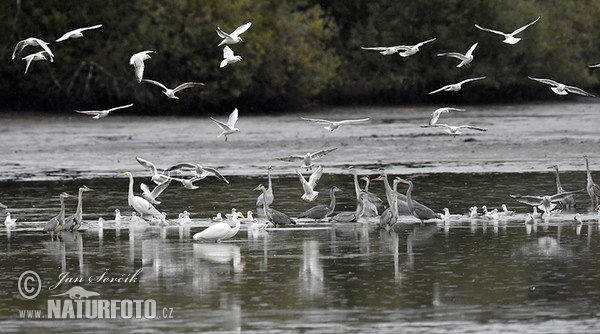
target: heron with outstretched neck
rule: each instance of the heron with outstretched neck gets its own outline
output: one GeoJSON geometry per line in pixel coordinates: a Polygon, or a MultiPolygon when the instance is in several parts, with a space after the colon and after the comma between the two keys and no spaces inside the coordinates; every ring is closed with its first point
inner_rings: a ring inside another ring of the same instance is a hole
{"type": "MultiPolygon", "coordinates": [[[[556,181],[557,193],[564,193],[565,191],[562,187],[560,178],[559,173],[559,169],[558,165],[553,165],[549,167],[548,168],[548,169],[552,169],[555,171],[556,177],[556,181]]],[[[576,205],[576,201],[573,195],[558,202],[560,206],[564,208],[568,208],[575,207],[576,205]]]]}
{"type": "Polygon", "coordinates": [[[439,219],[442,217],[431,209],[423,205],[418,205],[413,201],[412,196],[413,187],[414,187],[412,180],[399,179],[399,182],[403,183],[408,184],[408,189],[406,195],[408,207],[412,215],[419,219],[422,223],[426,220],[435,219],[439,219]]]}

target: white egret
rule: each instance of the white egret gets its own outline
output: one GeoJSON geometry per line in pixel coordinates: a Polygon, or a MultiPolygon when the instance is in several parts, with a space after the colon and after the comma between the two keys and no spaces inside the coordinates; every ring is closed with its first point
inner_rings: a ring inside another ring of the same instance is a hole
{"type": "Polygon", "coordinates": [[[128,201],[128,205],[132,207],[135,211],[139,213],[142,218],[146,215],[155,216],[159,216],[160,212],[149,202],[145,199],[139,196],[135,196],[133,191],[134,185],[134,180],[132,174],[129,172],[125,172],[117,175],[120,177],[129,177],[130,183],[129,181],[128,201]]]}
{"type": "Polygon", "coordinates": [[[231,238],[237,234],[240,228],[240,220],[237,218],[240,217],[241,213],[237,212],[232,217],[234,224],[235,224],[233,228],[228,223],[224,222],[216,223],[208,227],[202,231],[197,233],[193,235],[193,239],[199,241],[214,241],[219,242],[223,240],[231,238]]]}

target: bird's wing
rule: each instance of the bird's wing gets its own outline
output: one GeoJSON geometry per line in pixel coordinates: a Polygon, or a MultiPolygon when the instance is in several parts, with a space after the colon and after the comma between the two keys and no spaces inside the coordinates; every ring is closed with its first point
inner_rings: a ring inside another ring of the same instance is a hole
{"type": "Polygon", "coordinates": [[[447,90],[451,85],[448,85],[444,86],[436,90],[430,92],[427,94],[431,94],[438,93],[438,92],[447,90]]]}
{"type": "Polygon", "coordinates": [[[308,183],[300,171],[296,169],[296,173],[305,192],[307,192],[307,188],[311,186],[308,185],[308,183]]]}
{"type": "Polygon", "coordinates": [[[204,83],[190,82],[185,82],[187,83],[183,83],[174,88],[174,90],[173,90],[175,93],[182,90],[195,87],[198,86],[204,86],[204,83]]]}
{"type": "Polygon", "coordinates": [[[304,158],[304,156],[296,155],[290,155],[290,156],[275,158],[278,160],[289,162],[295,162],[302,161],[304,158]]]}
{"type": "Polygon", "coordinates": [[[230,128],[234,128],[236,123],[237,122],[239,113],[237,108],[235,108],[229,116],[227,123],[227,124],[230,128]]]}
{"type": "Polygon", "coordinates": [[[566,199],[573,196],[578,193],[582,191],[583,190],[579,190],[577,191],[563,192],[550,196],[550,201],[553,202],[558,202],[566,199]]]}
{"type": "Polygon", "coordinates": [[[230,130],[231,128],[225,123],[219,120],[215,119],[211,117],[209,118],[214,121],[221,129],[225,131],[226,130],[230,130]]]}
{"type": "Polygon", "coordinates": [[[526,25],[522,27],[517,29],[513,32],[512,31],[512,35],[515,35],[521,32],[530,26],[536,23],[540,18],[539,16],[537,19],[526,25]]]}
{"type": "Polygon", "coordinates": [[[236,37],[240,35],[249,29],[252,23],[250,22],[244,23],[246,24],[241,25],[234,30],[230,35],[236,37]]]}
{"type": "Polygon", "coordinates": [[[546,84],[554,86],[558,86],[560,84],[557,82],[549,79],[539,78],[528,77],[529,79],[540,82],[546,84]]]}
{"type": "Polygon", "coordinates": [[[481,131],[487,131],[487,129],[473,126],[467,125],[461,125],[457,127],[460,129],[469,129],[481,131]]]}
{"type": "Polygon", "coordinates": [[[587,67],[593,68],[600,67],[600,64],[596,64],[594,65],[590,65],[587,67]]]}
{"type": "Polygon", "coordinates": [[[478,45],[478,41],[477,43],[474,43],[466,53],[465,56],[469,56],[472,55],[473,52],[478,45]]]}
{"type": "Polygon", "coordinates": [[[77,29],[80,31],[84,31],[87,30],[96,29],[102,27],[102,24],[97,24],[97,25],[81,28],[77,29]]]}
{"type": "Polygon", "coordinates": [[[140,165],[141,164],[144,167],[151,170],[153,174],[157,174],[157,170],[154,164],[151,162],[142,158],[138,157],[136,157],[136,159],[140,165]]]}
{"type": "Polygon", "coordinates": [[[477,24],[475,24],[475,27],[481,30],[493,33],[504,36],[507,36],[507,34],[503,32],[495,30],[494,30],[480,26],[477,24]]]}
{"type": "MultiPolygon", "coordinates": [[[[152,190],[150,194],[151,194],[152,198],[156,199],[170,184],[171,180],[170,178],[166,179],[167,180],[155,186],[153,190],[152,190]]],[[[141,184],[144,185],[146,184],[141,184]]]]}
{"type": "Polygon", "coordinates": [[[309,121],[321,123],[326,124],[332,124],[333,122],[328,120],[322,119],[317,119],[301,117],[301,119],[309,121]]]}
{"type": "Polygon", "coordinates": [[[595,95],[589,93],[577,87],[565,85],[565,90],[569,91],[568,92],[577,94],[585,96],[595,97],[595,95]]]}
{"type": "Polygon", "coordinates": [[[465,55],[462,54],[457,52],[447,52],[449,53],[445,53],[437,54],[437,56],[444,56],[453,57],[457,58],[461,60],[465,60],[466,59],[465,55]]]}
{"type": "Polygon", "coordinates": [[[169,89],[163,84],[154,80],[147,79],[143,79],[142,81],[147,82],[151,84],[155,85],[165,90],[169,89]]]}
{"type": "Polygon", "coordinates": [[[478,77],[476,78],[472,78],[466,79],[460,82],[461,85],[468,82],[473,81],[485,79],[487,77],[478,77]]]}
{"type": "Polygon", "coordinates": [[[528,205],[535,206],[541,205],[543,201],[543,198],[539,196],[525,196],[513,195],[509,195],[509,196],[517,201],[528,205]]]}
{"type": "Polygon", "coordinates": [[[217,169],[209,167],[202,167],[207,171],[212,172],[215,176],[224,182],[228,184],[229,184],[229,182],[217,169]]]}
{"type": "Polygon", "coordinates": [[[56,42],[60,42],[65,40],[69,38],[70,36],[74,31],[70,31],[64,34],[59,38],[54,41],[56,42]]]}
{"type": "Polygon", "coordinates": [[[229,46],[225,46],[223,49],[223,58],[229,58],[234,56],[234,52],[232,50],[229,46]]]}
{"type": "Polygon", "coordinates": [[[346,120],[342,120],[337,123],[342,124],[354,123],[368,121],[371,119],[369,118],[364,118],[362,119],[356,119],[346,120]]]}
{"type": "Polygon", "coordinates": [[[318,165],[320,166],[313,172],[309,178],[308,185],[313,189],[315,188],[319,181],[323,173],[323,169],[322,165],[318,165]]]}
{"type": "Polygon", "coordinates": [[[38,43],[43,49],[45,51],[52,57],[54,57],[54,56],[51,50],[48,46],[48,43],[42,40],[38,39],[35,40],[38,42],[38,43]]]}
{"type": "Polygon", "coordinates": [[[311,154],[311,158],[313,159],[317,159],[324,156],[325,155],[337,149],[338,148],[333,148],[331,149],[321,150],[313,153],[311,154]]]}
{"type": "Polygon", "coordinates": [[[165,169],[165,172],[167,172],[175,170],[193,170],[197,167],[196,166],[195,164],[187,163],[181,163],[176,165],[175,165],[165,169]]]}
{"type": "Polygon", "coordinates": [[[90,111],[85,111],[75,110],[75,112],[84,114],[92,116],[95,116],[99,114],[101,112],[97,111],[89,110],[90,111]]]}
{"type": "Polygon", "coordinates": [[[15,59],[16,55],[25,47],[25,40],[21,40],[23,41],[20,41],[16,44],[13,52],[12,59],[15,59]]]}
{"type": "Polygon", "coordinates": [[[419,47],[425,44],[436,40],[436,38],[434,38],[424,41],[421,42],[415,45],[415,47],[419,47]]]}
{"type": "Polygon", "coordinates": [[[216,33],[217,33],[219,37],[223,38],[227,38],[231,36],[225,32],[218,26],[216,28],[216,33]]]}
{"type": "Polygon", "coordinates": [[[380,51],[384,51],[390,48],[388,47],[361,47],[361,49],[368,50],[380,51]]]}
{"type": "Polygon", "coordinates": [[[111,112],[115,110],[121,109],[128,108],[133,106],[133,104],[127,104],[129,105],[125,105],[112,108],[108,109],[109,112],[111,112]]]}

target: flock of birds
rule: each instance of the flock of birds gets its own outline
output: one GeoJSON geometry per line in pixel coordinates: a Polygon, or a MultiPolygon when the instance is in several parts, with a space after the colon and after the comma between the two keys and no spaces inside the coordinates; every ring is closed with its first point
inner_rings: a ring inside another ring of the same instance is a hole
{"type": "MultiPolygon", "coordinates": [[[[356,199],[356,210],[338,213],[330,219],[337,222],[357,222],[364,218],[376,219],[379,227],[389,229],[399,222],[402,216],[409,215],[418,219],[421,223],[434,220],[447,220],[455,218],[446,208],[442,215],[412,198],[413,181],[396,177],[390,184],[385,170],[380,170],[380,175],[372,180],[367,176],[360,177],[366,182],[364,189],[360,185],[357,170],[350,168],[353,175],[356,199]],[[370,181],[383,181],[386,197],[385,202],[369,190],[370,181]],[[398,184],[407,184],[406,194],[398,192],[398,184]]],[[[198,189],[195,183],[209,176],[217,178],[225,183],[230,183],[217,169],[186,162],[160,169],[148,160],[138,157],[136,159],[142,166],[150,171],[153,188],[144,183],[139,186],[143,196],[135,195],[133,175],[128,171],[117,176],[129,178],[128,204],[134,210],[131,216],[122,216],[119,209],[115,210],[115,222],[168,225],[174,222],[166,220],[166,214],[153,206],[162,203],[157,199],[174,180],[187,189],[198,189]]],[[[307,202],[313,202],[320,195],[316,188],[323,173],[323,165],[316,165],[315,161],[336,150],[337,147],[299,155],[293,155],[277,158],[282,161],[302,163],[296,171],[304,193],[300,198],[307,202]],[[312,172],[307,180],[302,172],[303,168],[312,172]]],[[[202,231],[193,235],[193,239],[219,241],[233,237],[238,233],[241,221],[256,222],[250,210],[247,217],[233,209],[231,214],[224,218],[219,214],[212,219],[214,223],[202,231]],[[233,228],[228,221],[234,222],[233,228]]],[[[557,206],[564,208],[574,205],[574,195],[580,191],[565,191],[561,188],[556,165],[557,193],[552,195],[536,196],[510,195],[515,200],[533,207],[532,218],[539,208],[545,216],[554,214],[557,206]]],[[[75,232],[82,227],[82,198],[84,193],[95,191],[83,185],[79,190],[77,209],[73,215],[65,217],[65,199],[75,197],[65,192],[60,194],[60,213],[52,218],[42,230],[46,233],[57,235],[63,231],[75,232]]],[[[259,184],[254,190],[260,192],[255,205],[265,214],[269,224],[277,226],[296,224],[296,220],[286,214],[271,207],[274,201],[271,173],[272,168],[268,167],[268,187],[259,184]]],[[[178,99],[177,93],[183,90],[204,86],[199,82],[185,82],[172,89],[157,81],[144,78],[145,63],[155,51],[145,50],[132,55],[129,64],[133,66],[137,83],[145,82],[157,86],[169,99],[178,99]]],[[[241,61],[242,57],[235,55],[230,46],[244,41],[240,36],[251,27],[251,21],[237,27],[232,33],[227,33],[217,26],[216,33],[222,40],[217,47],[223,47],[223,58],[219,68],[241,61]]],[[[47,42],[33,36],[18,42],[13,52],[13,60],[28,46],[39,46],[42,50],[20,58],[26,61],[25,74],[29,71],[32,61],[54,61],[55,57],[47,42]]],[[[488,129],[469,125],[452,125],[437,123],[443,113],[462,112],[466,109],[443,107],[432,112],[429,122],[423,128],[440,128],[454,137],[466,129],[484,131],[488,129]]],[[[297,218],[317,222],[327,220],[335,211],[336,193],[342,190],[334,185],[329,191],[330,203],[317,205],[300,214],[297,218]]],[[[402,45],[386,47],[362,47],[362,49],[378,51],[384,56],[398,54],[402,57],[414,56],[423,46],[437,39],[433,38],[414,45],[402,45]]],[[[239,116],[237,107],[231,113],[226,121],[210,118],[221,130],[217,137],[225,139],[241,131],[235,126],[239,116]]],[[[553,92],[560,95],[572,93],[591,97],[595,96],[577,87],[565,85],[549,79],[529,77],[531,80],[550,85],[553,92]]],[[[366,123],[370,118],[342,120],[331,120],[302,117],[307,121],[322,124],[328,131],[334,131],[344,125],[366,123]]],[[[515,36],[540,20],[539,18],[510,33],[504,33],[475,24],[476,29],[504,36],[503,43],[516,44],[521,40],[515,36]]],[[[474,43],[464,54],[457,52],[441,53],[437,56],[456,58],[461,61],[456,67],[471,66],[478,43],[474,43]]],[[[503,204],[503,211],[494,210],[490,211],[484,206],[481,216],[473,206],[468,216],[470,219],[483,217],[497,220],[502,215],[512,214],[503,204]]],[[[588,160],[585,156],[588,181],[586,189],[593,203],[598,203],[600,187],[592,181],[588,160]]],[[[460,91],[464,84],[485,79],[485,77],[474,77],[428,92],[434,94],[445,91],[452,92],[460,91]]],[[[84,31],[98,29],[103,26],[99,24],[70,31],[56,39],[57,43],[83,36],[84,31]]],[[[113,111],[132,107],[133,103],[104,110],[75,111],[99,119],[106,117],[113,111]]],[[[189,213],[183,211],[175,223],[182,224],[191,223],[189,213]]],[[[8,211],[4,222],[9,229],[17,223],[8,211]]],[[[599,63],[589,67],[600,67],[599,63]]],[[[0,209],[7,210],[4,205],[0,209]]]]}

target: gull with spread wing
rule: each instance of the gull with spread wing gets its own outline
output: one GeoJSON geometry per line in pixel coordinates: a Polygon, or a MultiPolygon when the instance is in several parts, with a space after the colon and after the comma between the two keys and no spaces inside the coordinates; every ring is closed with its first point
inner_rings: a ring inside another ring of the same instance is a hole
{"type": "Polygon", "coordinates": [[[129,64],[133,66],[134,66],[135,74],[137,82],[141,82],[143,78],[143,76],[145,65],[144,61],[148,59],[151,59],[150,53],[154,53],[156,51],[152,51],[146,50],[148,51],[144,51],[136,53],[131,56],[129,64]]]}
{"type": "Polygon", "coordinates": [[[220,127],[222,131],[217,137],[217,138],[224,137],[226,142],[228,138],[227,136],[241,131],[239,129],[235,127],[235,125],[238,119],[238,110],[236,107],[231,114],[229,116],[227,123],[217,120],[211,117],[209,118],[212,120],[220,127]]]}
{"type": "Polygon", "coordinates": [[[314,165],[315,165],[313,161],[320,158],[333,151],[338,148],[333,148],[331,149],[326,149],[311,153],[307,153],[303,155],[292,155],[284,157],[276,158],[279,160],[289,162],[297,162],[302,161],[300,168],[304,168],[310,171],[314,165]]]}
{"type": "Polygon", "coordinates": [[[45,51],[40,51],[26,56],[21,59],[26,61],[26,65],[25,74],[27,73],[30,66],[33,61],[39,61],[48,60],[49,57],[50,62],[53,62],[53,56],[49,54],[44,50],[45,51]]]}
{"type": "Polygon", "coordinates": [[[463,125],[455,126],[444,124],[443,124],[437,123],[439,124],[429,125],[424,125],[420,127],[427,127],[444,128],[445,131],[453,137],[457,135],[462,134],[461,129],[470,129],[480,131],[487,131],[487,129],[468,125],[463,125]]]}
{"type": "Polygon", "coordinates": [[[189,82],[183,83],[179,85],[173,89],[168,88],[163,84],[159,82],[153,80],[147,79],[143,79],[142,81],[150,83],[159,87],[163,89],[163,93],[168,97],[172,99],[180,99],[175,94],[180,91],[186,89],[195,87],[200,86],[204,86],[204,83],[193,82],[189,82]]]}
{"type": "Polygon", "coordinates": [[[333,131],[338,128],[342,125],[345,124],[349,124],[363,122],[371,120],[369,119],[371,118],[356,119],[333,121],[322,119],[317,119],[301,117],[301,119],[314,122],[321,123],[326,125],[324,128],[330,131],[333,131]]]}
{"type": "Polygon", "coordinates": [[[220,68],[223,68],[229,64],[232,64],[240,61],[244,59],[242,57],[238,55],[234,55],[233,51],[229,46],[225,46],[223,49],[223,59],[220,64],[220,68]]]}
{"type": "Polygon", "coordinates": [[[517,29],[511,33],[505,33],[500,31],[494,30],[480,26],[477,24],[475,24],[475,27],[481,30],[493,33],[504,36],[504,38],[503,42],[509,44],[515,44],[521,40],[521,38],[513,37],[517,34],[523,31],[529,27],[530,26],[536,23],[540,18],[539,16],[537,19],[530,23],[524,26],[517,29]]]}
{"type": "Polygon", "coordinates": [[[252,23],[248,22],[236,28],[233,32],[229,34],[225,32],[218,26],[216,28],[216,32],[219,37],[223,38],[223,40],[217,45],[220,46],[226,44],[236,44],[243,41],[241,37],[238,36],[248,30],[252,23]]]}
{"type": "Polygon", "coordinates": [[[120,109],[128,108],[133,106],[133,104],[130,104],[126,105],[112,108],[105,110],[93,110],[83,111],[75,110],[75,113],[76,112],[92,116],[93,119],[98,119],[103,118],[108,116],[110,112],[120,109]]]}
{"type": "Polygon", "coordinates": [[[545,84],[552,85],[551,90],[558,95],[566,95],[569,93],[573,93],[585,96],[591,97],[595,97],[595,95],[589,93],[579,88],[573,86],[569,86],[549,79],[538,78],[528,77],[529,79],[540,82],[545,84]]]}
{"type": "Polygon", "coordinates": [[[150,187],[144,183],[140,183],[140,188],[143,192],[142,196],[152,204],[157,204],[155,205],[161,204],[161,202],[156,200],[157,197],[169,186],[172,179],[170,178],[155,186],[153,190],[152,191],[148,188],[150,187]]]}
{"type": "Polygon", "coordinates": [[[62,35],[61,37],[56,40],[56,42],[60,42],[66,40],[70,38],[81,38],[85,35],[83,35],[83,31],[87,30],[96,29],[102,27],[102,23],[97,25],[80,28],[70,31],[62,35]]]}
{"type": "Polygon", "coordinates": [[[15,47],[12,56],[13,61],[19,53],[22,52],[23,49],[28,46],[40,46],[45,51],[52,57],[54,57],[54,55],[48,46],[49,43],[46,42],[38,38],[32,37],[25,39],[18,42],[15,47]]]}
{"type": "Polygon", "coordinates": [[[442,113],[446,113],[450,111],[466,111],[465,109],[461,109],[449,107],[442,107],[444,108],[439,108],[434,111],[431,113],[431,117],[429,123],[430,126],[436,124],[439,118],[442,113]]]}
{"type": "Polygon", "coordinates": [[[415,54],[419,52],[419,48],[425,44],[436,40],[436,37],[431,39],[427,40],[414,45],[402,45],[386,47],[361,47],[361,49],[379,51],[383,55],[391,55],[397,53],[403,57],[407,57],[415,54]]]}
{"type": "Polygon", "coordinates": [[[314,201],[318,196],[319,192],[314,190],[320,179],[323,173],[323,169],[322,165],[318,165],[320,166],[310,175],[308,182],[299,170],[296,170],[296,174],[297,174],[302,185],[304,193],[300,198],[305,201],[310,202],[314,201]]]}
{"type": "Polygon", "coordinates": [[[139,164],[148,169],[152,172],[152,181],[157,184],[160,184],[170,179],[169,175],[165,174],[165,172],[159,173],[157,168],[154,163],[151,162],[140,157],[136,157],[136,161],[137,160],[139,164]]]}
{"type": "Polygon", "coordinates": [[[171,172],[176,170],[181,171],[191,171],[196,179],[197,180],[201,180],[209,176],[214,176],[226,183],[229,184],[229,182],[216,168],[202,166],[198,164],[186,163],[182,163],[175,165],[165,169],[165,172],[171,172]]]}
{"type": "Polygon", "coordinates": [[[452,84],[450,84],[436,90],[430,92],[427,94],[434,94],[443,91],[458,91],[462,89],[462,85],[468,82],[474,81],[477,80],[485,79],[487,77],[475,77],[477,78],[472,78],[466,79],[458,83],[452,84]]]}
{"type": "Polygon", "coordinates": [[[577,191],[573,191],[560,193],[554,195],[534,196],[526,195],[522,196],[518,195],[508,195],[517,201],[531,206],[536,207],[544,211],[544,213],[549,215],[554,208],[556,207],[557,203],[569,197],[573,196],[582,190],[577,191]]]}
{"type": "Polygon", "coordinates": [[[464,55],[460,53],[456,52],[452,52],[446,53],[437,54],[437,56],[444,56],[457,58],[462,61],[455,67],[461,67],[464,65],[470,66],[469,65],[473,60],[474,59],[473,52],[476,47],[477,47],[478,43],[474,43],[470,48],[464,55]]]}

